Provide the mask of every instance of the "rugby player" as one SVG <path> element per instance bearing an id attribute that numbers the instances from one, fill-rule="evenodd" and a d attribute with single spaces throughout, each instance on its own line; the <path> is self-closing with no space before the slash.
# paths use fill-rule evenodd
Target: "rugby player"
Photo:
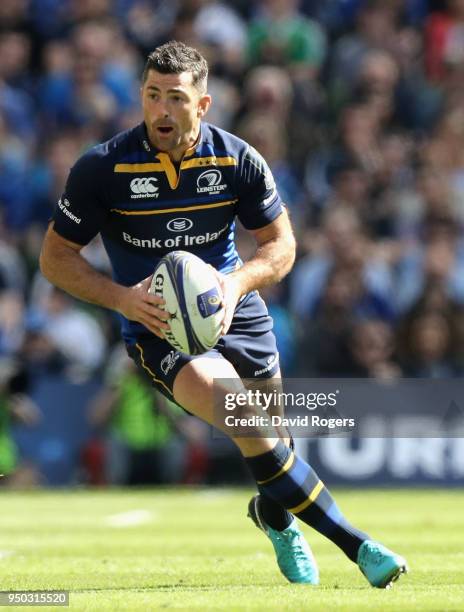
<path id="1" fill-rule="evenodd" d="M 279 378 L 278 354 L 271 319 L 257 289 L 278 282 L 291 270 L 295 255 L 295 243 L 287 212 L 277 192 L 271 172 L 263 158 L 244 141 L 203 121 L 212 101 L 207 92 L 208 64 L 198 51 L 173 40 L 155 49 L 149 56 L 143 71 L 141 93 L 144 122 L 85 153 L 74 165 L 45 237 L 40 259 L 41 271 L 50 281 L 76 297 L 113 310 L 121 315 L 122 333 L 129 353 L 158 389 L 189 412 L 213 424 L 213 380 L 232 381 L 231 389 L 223 382 L 225 395 L 245 378 Z M 386 587 L 406 569 L 406 561 L 348 523 L 315 471 L 294 453 L 288 434 L 258 435 L 240 438 L 239 431 L 231 435 L 255 478 L 259 492 L 249 503 L 249 514 L 257 526 L 272 540 L 281 572 L 290 582 L 318 584 L 318 567 L 296 520 L 295 515 L 334 542 L 358 566 L 373 586 Z M 224 296 L 223 334 L 213 351 L 194 357 L 175 351 L 163 337 L 170 315 L 162 309 L 163 299 L 148 293 L 151 276 L 160 257 L 177 248 L 193 252 L 217 270 Z M 81 248 L 100 233 L 113 267 L 112 280 L 96 270 L 80 255 Z M 240 259 L 234 243 L 234 221 L 236 216 L 257 242 L 256 254 L 244 264 Z M 249 415 L 257 408 L 249 406 Z"/>

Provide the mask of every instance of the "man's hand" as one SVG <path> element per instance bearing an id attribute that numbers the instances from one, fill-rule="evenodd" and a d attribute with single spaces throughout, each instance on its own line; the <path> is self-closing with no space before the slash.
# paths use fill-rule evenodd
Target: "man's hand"
<path id="1" fill-rule="evenodd" d="M 152 275 L 139 283 L 131 287 L 120 287 L 120 293 L 117 310 L 128 319 L 132 321 L 136 321 L 141 323 L 159 338 L 164 339 L 164 335 L 163 330 L 167 330 L 171 327 L 166 323 L 170 318 L 170 314 L 161 307 L 165 304 L 165 301 L 159 296 L 148 293 L 152 278 Z"/>
<path id="2" fill-rule="evenodd" d="M 217 278 L 221 288 L 223 296 L 222 304 L 224 309 L 224 318 L 223 318 L 221 335 L 225 335 L 229 329 L 233 318 L 236 306 L 241 295 L 240 287 L 238 281 L 234 278 L 233 273 L 229 275 L 224 275 L 211 266 Z"/>

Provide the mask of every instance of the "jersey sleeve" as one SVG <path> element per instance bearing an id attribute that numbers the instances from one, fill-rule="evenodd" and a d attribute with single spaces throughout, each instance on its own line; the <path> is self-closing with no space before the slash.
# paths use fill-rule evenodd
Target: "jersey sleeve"
<path id="1" fill-rule="evenodd" d="M 78 244 L 85 245 L 101 231 L 107 215 L 107 210 L 105 210 L 102 184 L 104 180 L 104 169 L 100 156 L 92 150 L 80 158 L 71 169 L 67 181 L 63 195 L 57 202 L 52 218 L 54 222 L 54 230 L 62 237 Z"/>
<path id="2" fill-rule="evenodd" d="M 246 229 L 258 229 L 267 225 L 276 219 L 282 212 L 284 206 L 278 193 L 272 173 L 263 157 L 252 147 L 248 147 L 244 154 L 240 165 L 237 190 L 238 194 L 237 216 Z"/>

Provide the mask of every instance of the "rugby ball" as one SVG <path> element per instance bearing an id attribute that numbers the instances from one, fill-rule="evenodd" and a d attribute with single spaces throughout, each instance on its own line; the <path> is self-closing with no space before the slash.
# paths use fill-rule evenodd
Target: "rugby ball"
<path id="1" fill-rule="evenodd" d="M 190 253 L 183 251 L 173 251 L 162 258 L 155 269 L 149 290 L 150 293 L 160 296 L 165 300 L 164 309 L 171 314 L 171 318 L 168 322 L 170 326 L 170 330 L 165 331 L 165 339 L 177 350 L 192 355 L 202 354 L 215 346 L 220 337 L 223 317 L 222 292 L 214 271 L 200 258 Z"/>

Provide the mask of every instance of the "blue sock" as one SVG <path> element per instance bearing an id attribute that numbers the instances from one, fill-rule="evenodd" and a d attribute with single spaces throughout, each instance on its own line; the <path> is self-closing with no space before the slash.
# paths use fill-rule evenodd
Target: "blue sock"
<path id="1" fill-rule="evenodd" d="M 365 533 L 356 529 L 346 520 L 329 492 L 315 472 L 309 465 L 294 454 L 280 439 L 276 446 L 272 450 L 260 455 L 244 458 L 258 484 L 258 488 L 304 522 L 312 527 L 335 543 L 352 560 L 356 563 L 359 547 L 369 536 Z"/>
<path id="2" fill-rule="evenodd" d="M 265 490 L 259 487 L 260 497 L 259 503 L 260 505 L 260 511 L 263 519 L 266 524 L 273 529 L 278 531 L 282 531 L 288 527 L 293 520 L 293 516 L 277 502 L 272 498 L 268 496 Z"/>

